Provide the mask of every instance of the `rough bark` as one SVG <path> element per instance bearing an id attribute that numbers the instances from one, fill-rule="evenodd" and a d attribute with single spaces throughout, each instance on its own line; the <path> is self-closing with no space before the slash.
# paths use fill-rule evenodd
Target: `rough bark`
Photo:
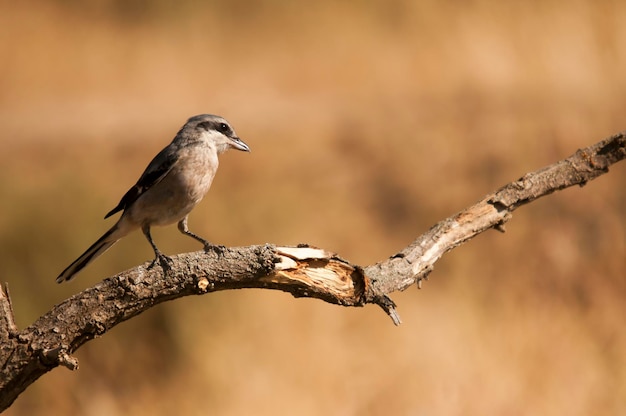
<path id="1" fill-rule="evenodd" d="M 325 250 L 306 246 L 282 247 L 271 245 L 230 248 L 217 248 L 213 251 L 182 254 L 174 257 L 171 269 L 165 276 L 159 267 L 147 268 L 148 263 L 110 277 L 60 303 L 27 328 L 20 330 L 15 326 L 8 286 L 0 289 L 0 412 L 10 406 L 19 394 L 43 374 L 60 365 L 75 370 L 79 363 L 71 354 L 86 342 L 105 333 L 119 323 L 135 316 L 159 303 L 189 295 L 200 295 L 220 290 L 244 288 L 262 288 L 282 290 L 296 297 L 310 297 L 345 306 L 363 306 L 369 303 L 380 305 L 396 324 L 401 323 L 393 302 L 388 296 L 392 292 L 402 290 L 427 278 L 435 263 L 442 255 L 486 230 L 493 228 L 503 232 L 515 209 L 540 197 L 574 185 L 583 185 L 608 171 L 608 167 L 626 157 L 626 133 L 621 133 L 579 151 L 568 158 L 526 175 L 488 195 L 475 204 L 438 223 L 398 253 L 383 261 L 366 267 L 357 266 Z"/>

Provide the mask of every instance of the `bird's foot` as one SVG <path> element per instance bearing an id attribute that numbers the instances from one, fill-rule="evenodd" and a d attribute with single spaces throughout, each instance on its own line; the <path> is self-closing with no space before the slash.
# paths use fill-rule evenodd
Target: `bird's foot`
<path id="1" fill-rule="evenodd" d="M 148 267 L 149 270 L 153 268 L 158 263 L 161 267 L 163 270 L 164 274 L 165 274 L 171 270 L 173 261 L 170 257 L 166 256 L 159 252 L 155 258 Z"/>
<path id="2" fill-rule="evenodd" d="M 222 245 L 214 245 L 209 242 L 205 242 L 204 247 L 204 251 L 208 253 L 212 251 L 213 252 L 218 255 L 222 255 L 226 249 L 226 247 Z"/>

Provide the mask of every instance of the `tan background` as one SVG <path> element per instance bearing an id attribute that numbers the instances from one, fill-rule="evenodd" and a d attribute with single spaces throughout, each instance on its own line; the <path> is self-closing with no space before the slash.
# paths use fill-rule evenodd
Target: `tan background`
<path id="1" fill-rule="evenodd" d="M 55 285 L 54 277 L 114 222 L 101 220 L 190 115 L 207 112 L 224 115 L 253 150 L 225 155 L 211 193 L 190 217 L 191 230 L 224 245 L 312 243 L 364 265 L 386 258 L 433 224 L 505 183 L 626 128 L 626 2 L 614 1 L 528 2 L 450 1 L 286 2 L 277 1 L 66 1 L 0 1 L 0 280 L 10 282 L 19 326 L 25 327 L 58 302 L 105 277 L 150 259 L 152 251 L 139 232 L 119 243 L 68 285 Z M 442 259 L 421 292 L 413 288 L 394 296 L 405 324 L 397 329 L 378 308 L 349 309 L 263 290 L 236 291 L 174 301 L 151 310 L 79 349 L 80 371 L 57 369 L 41 378 L 17 400 L 7 415 L 168 415 L 172 414 L 427 415 L 482 414 L 531 415 L 625 414 L 626 410 L 626 270 L 625 265 L 626 163 L 581 189 L 570 189 L 518 210 L 505 235 L 490 231 Z M 171 227 L 154 231 L 157 244 L 169 254 L 200 249 Z"/>

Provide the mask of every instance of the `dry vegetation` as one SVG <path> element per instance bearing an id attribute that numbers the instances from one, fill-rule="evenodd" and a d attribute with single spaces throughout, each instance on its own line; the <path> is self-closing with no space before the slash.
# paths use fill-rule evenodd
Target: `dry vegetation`
<path id="1" fill-rule="evenodd" d="M 337 252 L 356 263 L 370 264 L 395 252 L 435 222 L 469 204 L 496 187 L 626 127 L 626 3 L 617 1 L 529 2 L 385 1 L 297 4 L 277 1 L 215 1 L 211 4 L 100 0 L 91 2 L 0 2 L 0 280 L 10 283 L 19 326 L 24 327 L 56 303 L 104 277 L 149 259 L 153 253 L 139 233 L 114 247 L 69 285 L 56 286 L 54 277 L 110 225 L 101 219 L 189 115 L 210 111 L 227 117 L 252 149 L 252 154 L 226 154 L 212 192 L 191 216 L 190 226 L 205 237 L 225 245 L 311 243 Z M 80 371 L 53 370 L 27 390 L 6 414 L 13 415 L 75 414 L 90 415 L 248 414 L 361 415 L 541 414 L 546 415 L 624 414 L 626 410 L 626 170 L 623 164 L 583 189 L 571 189 L 539 201 L 517 212 L 505 235 L 489 232 L 443 258 L 422 291 L 410 290 L 394 296 L 405 324 L 397 328 L 375 307 L 353 310 L 260 290 L 223 293 L 165 304 L 79 349 Z M 200 249 L 171 228 L 154 232 L 160 248 L 170 253 Z"/>

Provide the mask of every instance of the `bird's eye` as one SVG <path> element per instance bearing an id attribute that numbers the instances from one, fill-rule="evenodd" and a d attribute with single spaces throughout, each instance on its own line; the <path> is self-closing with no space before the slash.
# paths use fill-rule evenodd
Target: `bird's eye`
<path id="1" fill-rule="evenodd" d="M 228 125 L 224 123 L 220 123 L 218 126 L 218 131 L 220 131 L 222 133 L 226 133 L 230 130 L 229 129 Z"/>

